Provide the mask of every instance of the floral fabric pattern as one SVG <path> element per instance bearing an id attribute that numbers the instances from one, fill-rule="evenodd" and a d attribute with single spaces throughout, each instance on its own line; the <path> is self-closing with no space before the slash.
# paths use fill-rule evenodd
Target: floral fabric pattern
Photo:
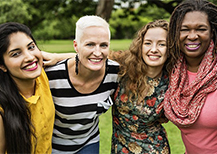
<path id="1" fill-rule="evenodd" d="M 125 93 L 125 89 L 123 88 L 122 84 L 120 84 L 115 94 L 114 100 L 115 100 L 113 107 L 113 127 L 112 144 L 112 148 L 111 153 L 114 154 L 160 154 L 166 154 L 170 153 L 169 145 L 164 127 L 161 124 L 162 120 L 165 120 L 162 101 L 163 101 L 165 93 L 168 87 L 169 78 L 164 73 L 159 80 L 148 78 L 148 83 L 151 88 L 147 95 L 141 103 L 133 103 L 129 101 L 128 97 Z"/>

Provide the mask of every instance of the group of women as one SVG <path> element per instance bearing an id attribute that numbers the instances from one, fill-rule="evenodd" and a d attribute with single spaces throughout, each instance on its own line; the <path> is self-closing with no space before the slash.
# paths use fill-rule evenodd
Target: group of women
<path id="1" fill-rule="evenodd" d="M 100 17 L 94 16 L 85 16 L 79 19 L 76 25 L 76 36 L 74 42 L 74 48 L 77 53 L 76 55 L 71 54 L 71 58 L 59 62 L 53 66 L 43 69 L 42 65 L 42 55 L 29 29 L 25 25 L 11 22 L 0 25 L 0 116 L 0 153 L 95 153 L 99 153 L 99 133 L 98 124 L 100 115 L 112 105 L 113 129 L 111 153 L 170 153 L 166 132 L 162 125 L 163 122 L 172 121 L 181 131 L 182 138 L 186 149 L 185 154 L 217 154 L 217 122 L 216 117 L 217 102 L 217 65 L 216 49 L 217 41 L 217 6 L 205 0 L 186 0 L 176 7 L 171 16 L 169 23 L 163 20 L 157 20 L 149 23 L 140 29 L 132 43 L 129 50 L 109 53 L 110 37 L 110 32 L 108 23 Z M 70 55 L 52 55 L 56 59 L 63 59 Z M 45 54 L 43 59 L 49 59 L 50 54 Z"/>

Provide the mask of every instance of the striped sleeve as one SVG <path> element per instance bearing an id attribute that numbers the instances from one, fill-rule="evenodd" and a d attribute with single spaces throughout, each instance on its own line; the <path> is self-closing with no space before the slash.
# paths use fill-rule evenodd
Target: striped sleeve
<path id="1" fill-rule="evenodd" d="M 99 115 L 107 111 L 113 103 L 110 97 L 114 92 L 117 87 L 118 81 L 118 75 L 117 75 L 119 67 L 118 63 L 107 59 L 106 66 L 106 72 L 103 80 L 98 88 L 93 92 L 89 94 L 82 94 L 77 91 L 74 87 L 69 78 L 67 66 L 67 61 L 69 60 L 64 60 L 56 65 L 48 68 L 45 70 L 49 79 L 50 87 L 55 105 L 56 112 L 53 136 L 53 148 L 52 153 L 76 153 L 85 146 L 89 144 L 99 142 L 99 130 L 98 126 L 99 120 Z"/>

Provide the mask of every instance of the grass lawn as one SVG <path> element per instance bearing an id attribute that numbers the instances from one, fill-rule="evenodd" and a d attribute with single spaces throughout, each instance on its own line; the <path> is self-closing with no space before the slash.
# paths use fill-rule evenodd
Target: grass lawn
<path id="1" fill-rule="evenodd" d="M 73 40 L 52 40 L 50 41 L 37 41 L 38 45 L 40 49 L 41 50 L 45 51 L 58 53 L 65 52 L 74 52 L 73 44 Z M 131 41 L 132 40 L 111 40 L 110 49 L 115 51 L 120 50 L 125 50 L 129 48 Z"/>
<path id="2" fill-rule="evenodd" d="M 100 125 L 99 123 L 100 129 L 100 154 L 109 154 L 110 152 L 111 140 L 112 128 L 111 109 L 109 109 L 106 113 L 100 116 Z M 73 45 L 73 41 L 71 40 L 51 40 L 53 41 L 48 41 L 42 42 L 44 41 L 39 41 L 37 42 L 40 49 L 44 51 L 60 53 L 63 52 L 74 52 Z M 166 123 L 168 124 L 163 124 L 166 129 L 168 136 L 172 154 L 184 154 L 184 146 L 181 139 L 180 132 L 171 122 Z M 128 49 L 129 46 L 131 42 L 131 40 L 111 40 L 111 42 L 110 49 L 115 51 Z"/>

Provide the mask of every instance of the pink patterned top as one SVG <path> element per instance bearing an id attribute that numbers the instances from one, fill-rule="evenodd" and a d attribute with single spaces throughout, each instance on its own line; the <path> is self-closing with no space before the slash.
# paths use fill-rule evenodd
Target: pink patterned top
<path id="1" fill-rule="evenodd" d="M 213 93 L 208 94 L 201 112 L 197 120 L 192 126 L 183 128 L 179 128 L 181 131 L 182 138 L 186 148 L 186 154 L 217 154 L 217 103 L 217 91 L 211 92 Z M 195 78 L 197 73 L 193 73 L 188 71 L 187 73 L 189 78 L 189 83 L 191 83 Z"/>

